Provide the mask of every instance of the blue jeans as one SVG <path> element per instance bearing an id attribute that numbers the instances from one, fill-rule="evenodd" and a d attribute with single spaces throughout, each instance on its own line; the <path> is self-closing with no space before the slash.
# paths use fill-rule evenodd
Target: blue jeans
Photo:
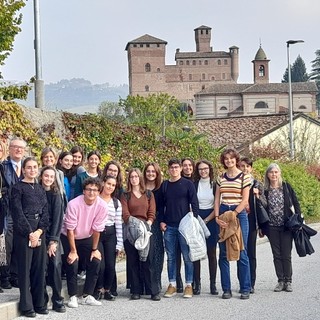
<path id="1" fill-rule="evenodd" d="M 240 293 L 246 293 L 250 292 L 251 287 L 250 270 L 250 266 L 246 248 L 247 248 L 247 244 L 249 228 L 247 213 L 243 210 L 237 216 L 239 220 L 245 249 L 240 252 L 240 257 L 237 262 L 238 274 L 240 285 Z M 229 261 L 227 260 L 226 245 L 225 241 L 223 242 L 219 242 L 220 253 L 219 256 L 219 265 L 221 276 L 221 285 L 224 292 L 231 291 L 230 268 Z M 230 206 L 221 204 L 220 209 L 220 215 L 226 211 L 230 210 L 234 210 L 237 206 Z"/>
<path id="2" fill-rule="evenodd" d="M 193 283 L 193 264 L 189 257 L 189 247 L 186 242 L 184 238 L 180 233 L 177 227 L 173 227 L 167 226 L 166 230 L 164 233 L 164 238 L 165 248 L 167 256 L 167 265 L 169 282 L 176 282 L 176 255 L 177 241 L 179 242 L 184 261 L 185 267 L 185 282 L 189 284 Z"/>

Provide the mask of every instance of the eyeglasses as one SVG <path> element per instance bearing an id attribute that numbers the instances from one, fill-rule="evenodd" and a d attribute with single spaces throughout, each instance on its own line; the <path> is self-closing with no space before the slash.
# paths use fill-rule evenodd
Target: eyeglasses
<path id="1" fill-rule="evenodd" d="M 198 168 L 198 171 L 205 171 L 209 170 L 209 167 L 204 167 L 206 168 Z"/>
<path id="2" fill-rule="evenodd" d="M 85 191 L 97 193 L 95 192 L 99 192 L 99 190 L 98 189 L 86 188 L 85 187 Z"/>
<path id="3" fill-rule="evenodd" d="M 180 166 L 178 165 L 176 166 L 170 166 L 169 170 L 170 169 L 171 170 L 175 170 L 180 169 Z"/>
<path id="4" fill-rule="evenodd" d="M 12 145 L 8 147 L 15 149 L 13 150 L 19 150 L 19 149 L 23 150 L 26 148 L 24 146 Z"/>

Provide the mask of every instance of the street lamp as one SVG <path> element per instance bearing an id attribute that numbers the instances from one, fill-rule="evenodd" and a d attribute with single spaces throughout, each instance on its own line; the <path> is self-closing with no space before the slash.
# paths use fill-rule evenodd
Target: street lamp
<path id="1" fill-rule="evenodd" d="M 290 158 L 294 160 L 294 143 L 293 124 L 293 108 L 292 93 L 291 74 L 290 58 L 289 51 L 289 46 L 292 44 L 301 43 L 305 42 L 302 40 L 289 40 L 285 43 L 287 43 L 287 51 L 288 69 L 288 73 L 289 93 L 289 133 L 290 153 Z"/>

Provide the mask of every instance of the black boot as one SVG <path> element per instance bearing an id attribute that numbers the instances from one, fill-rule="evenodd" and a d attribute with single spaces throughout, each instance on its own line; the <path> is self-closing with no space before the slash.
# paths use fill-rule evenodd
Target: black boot
<path id="1" fill-rule="evenodd" d="M 184 287 L 183 289 L 183 284 L 181 276 L 181 274 L 177 275 L 176 279 L 177 293 L 183 293 Z"/>
<path id="2" fill-rule="evenodd" d="M 213 295 L 218 295 L 218 292 L 216 288 L 216 283 L 214 282 L 210 282 L 210 293 Z"/>
<path id="3" fill-rule="evenodd" d="M 201 291 L 201 282 L 199 281 L 194 281 L 193 284 L 193 294 L 196 295 L 200 295 Z"/>

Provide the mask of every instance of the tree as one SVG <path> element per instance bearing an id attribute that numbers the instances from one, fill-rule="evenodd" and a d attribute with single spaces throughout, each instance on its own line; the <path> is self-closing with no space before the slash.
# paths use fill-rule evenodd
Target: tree
<path id="1" fill-rule="evenodd" d="M 103 101 L 99 106 L 98 114 L 99 114 L 107 118 L 114 120 L 120 120 L 124 119 L 125 114 L 124 109 L 123 107 L 118 104 L 120 103 L 115 102 Z"/>
<path id="2" fill-rule="evenodd" d="M 13 49 L 13 44 L 15 37 L 21 30 L 20 26 L 22 21 L 22 13 L 18 14 L 18 11 L 25 6 L 25 1 L 17 0 L 0 0 L 0 66 L 4 64 L 4 60 L 9 56 Z M 0 78 L 2 78 L 2 75 L 0 71 Z"/>
<path id="3" fill-rule="evenodd" d="M 317 106 L 319 110 L 320 108 L 320 49 L 319 49 L 315 51 L 316 56 L 316 60 L 315 58 L 311 63 L 312 63 L 312 69 L 310 75 L 310 79 L 315 81 L 317 85 L 319 91 L 317 95 Z"/>
<path id="4" fill-rule="evenodd" d="M 291 81 L 294 82 L 305 82 L 309 81 L 309 76 L 306 71 L 306 68 L 305 63 L 299 54 L 295 61 L 291 67 Z M 286 83 L 289 81 L 288 76 L 288 68 L 286 68 L 286 70 L 283 76 L 282 82 Z"/>

